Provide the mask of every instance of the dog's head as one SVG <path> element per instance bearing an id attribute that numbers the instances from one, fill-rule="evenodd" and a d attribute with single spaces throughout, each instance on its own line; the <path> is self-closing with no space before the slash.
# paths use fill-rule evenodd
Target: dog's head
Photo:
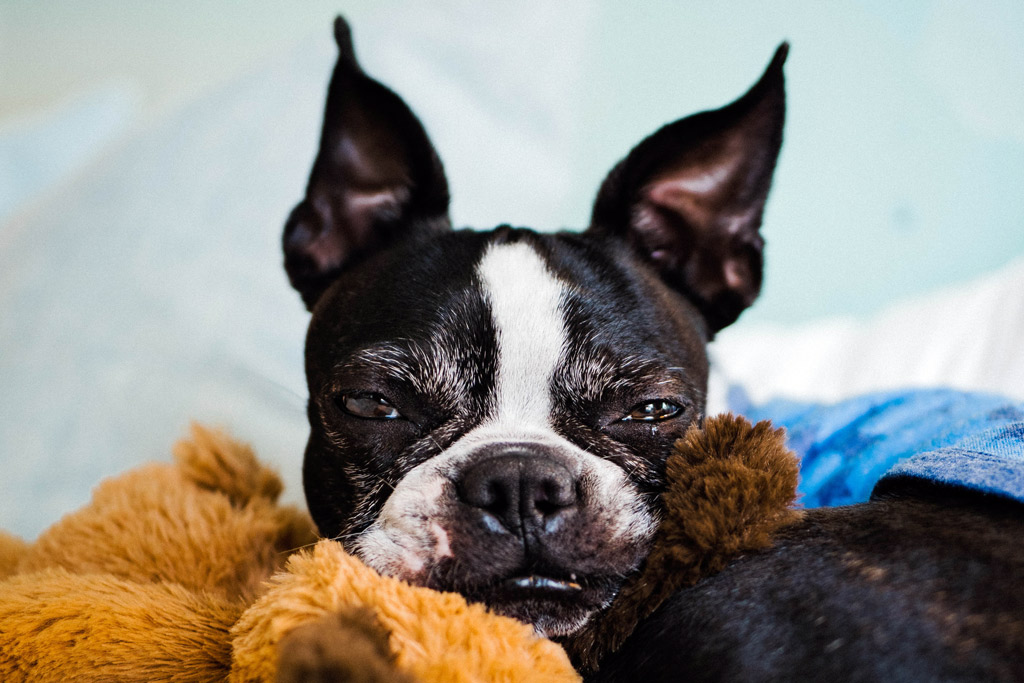
<path id="1" fill-rule="evenodd" d="M 758 231 L 781 139 L 784 113 L 783 45 L 756 86 L 723 109 L 697 114 L 666 126 L 639 144 L 609 175 L 598 193 L 589 230 L 549 235 L 503 226 L 488 232 L 452 231 L 447 213 L 449 196 L 442 165 L 419 121 L 398 96 L 363 73 L 357 62 L 347 25 L 339 19 L 335 27 L 340 54 L 329 88 L 322 139 L 305 198 L 290 215 L 283 239 L 288 276 L 313 314 L 306 349 L 311 433 L 304 462 L 304 483 L 310 511 L 323 535 L 335 538 L 381 572 L 434 588 L 457 591 L 551 634 L 569 634 L 612 599 L 622 579 L 643 560 L 655 527 L 664 462 L 675 440 L 703 414 L 708 366 L 704 347 L 716 331 L 735 320 L 760 292 L 763 242 Z"/>

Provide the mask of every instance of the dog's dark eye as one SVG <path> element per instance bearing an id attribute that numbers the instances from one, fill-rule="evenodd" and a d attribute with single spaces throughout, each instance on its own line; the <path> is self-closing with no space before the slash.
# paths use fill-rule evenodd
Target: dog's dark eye
<path id="1" fill-rule="evenodd" d="M 636 421 L 651 422 L 669 419 L 678 416 L 684 409 L 675 403 L 664 399 L 657 399 L 638 404 L 632 408 L 628 414 L 621 418 L 621 421 L 627 422 Z"/>
<path id="2" fill-rule="evenodd" d="M 356 417 L 367 419 L 390 420 L 402 417 L 401 413 L 386 399 L 382 395 L 369 393 L 365 394 L 354 393 L 341 395 L 338 400 L 338 405 L 347 413 Z"/>

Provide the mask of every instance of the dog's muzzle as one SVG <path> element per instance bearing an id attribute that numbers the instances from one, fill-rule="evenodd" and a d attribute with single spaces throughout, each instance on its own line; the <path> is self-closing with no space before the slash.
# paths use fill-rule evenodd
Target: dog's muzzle
<path id="1" fill-rule="evenodd" d="M 470 600 L 485 603 L 491 610 L 534 625 L 538 631 L 550 635 L 571 633 L 613 598 L 624 577 L 636 568 L 645 555 L 653 530 L 653 517 L 635 487 L 619 466 L 551 438 L 549 443 L 530 441 L 489 441 L 454 451 L 447 458 L 424 463 L 399 482 L 379 517 L 356 542 L 356 552 L 372 567 L 418 585 L 461 593 Z"/>

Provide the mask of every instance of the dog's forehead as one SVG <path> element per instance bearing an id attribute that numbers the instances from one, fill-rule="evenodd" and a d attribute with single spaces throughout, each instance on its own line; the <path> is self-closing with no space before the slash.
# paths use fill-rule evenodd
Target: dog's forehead
<path id="1" fill-rule="evenodd" d="M 703 363 L 704 329 L 696 310 L 629 255 L 625 243 L 603 241 L 572 233 L 542 234 L 528 230 L 503 227 L 489 232 L 454 231 L 399 245 L 343 275 L 315 309 L 308 346 L 332 350 L 333 362 L 362 350 L 383 346 L 437 352 L 439 346 L 461 347 L 462 351 L 488 344 L 501 346 L 503 354 L 517 354 L 526 365 L 537 365 L 543 357 L 549 367 L 566 348 L 599 347 L 618 357 L 650 356 L 674 363 L 681 354 Z"/>

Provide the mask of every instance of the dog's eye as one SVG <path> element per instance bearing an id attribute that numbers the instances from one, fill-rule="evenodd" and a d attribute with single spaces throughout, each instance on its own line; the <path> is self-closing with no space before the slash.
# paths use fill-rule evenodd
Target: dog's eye
<path id="1" fill-rule="evenodd" d="M 620 419 L 625 422 L 636 421 L 651 422 L 665 420 L 678 416 L 684 409 L 679 405 L 664 399 L 656 399 L 638 404 L 632 408 L 628 414 Z"/>
<path id="2" fill-rule="evenodd" d="M 401 413 L 386 399 L 378 394 L 364 393 L 342 394 L 338 401 L 339 406 L 347 413 L 356 417 L 367 419 L 389 420 L 403 417 Z"/>

